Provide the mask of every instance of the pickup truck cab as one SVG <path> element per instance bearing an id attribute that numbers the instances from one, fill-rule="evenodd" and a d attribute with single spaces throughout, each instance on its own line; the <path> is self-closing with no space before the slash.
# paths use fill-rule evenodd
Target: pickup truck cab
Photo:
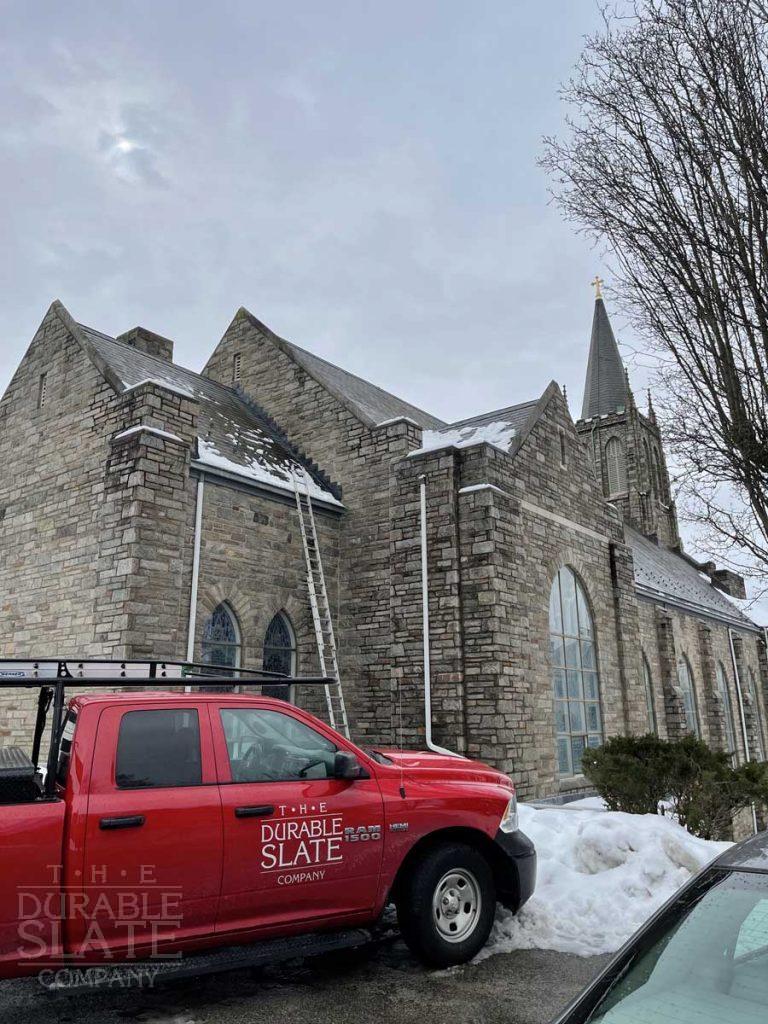
<path id="1" fill-rule="evenodd" d="M 115 963 L 164 958 L 284 936 L 374 926 L 389 903 L 396 905 L 401 932 L 412 951 L 428 965 L 445 966 L 470 960 L 487 941 L 498 899 L 516 912 L 533 893 L 536 860 L 533 846 L 518 828 L 515 793 L 511 779 L 489 766 L 461 758 L 424 753 L 361 749 L 315 717 L 286 702 L 251 694 L 153 691 L 88 694 L 62 702 L 53 731 L 56 747 L 45 787 L 34 762 L 16 748 L 4 751 L 16 786 L 5 798 L 0 760 L 0 977 L 27 976 L 51 965 Z M 26 795 L 17 788 L 25 764 L 36 777 Z"/>

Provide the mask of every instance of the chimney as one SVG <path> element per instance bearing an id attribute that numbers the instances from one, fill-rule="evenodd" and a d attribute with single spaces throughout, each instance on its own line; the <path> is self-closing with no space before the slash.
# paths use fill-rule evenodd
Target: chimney
<path id="1" fill-rule="evenodd" d="M 145 328 L 138 326 L 118 336 L 117 340 L 132 347 L 146 354 L 160 358 L 169 362 L 173 362 L 174 342 Z"/>
<path id="2" fill-rule="evenodd" d="M 711 575 L 712 584 L 717 588 L 732 597 L 744 600 L 746 596 L 745 580 L 739 574 L 727 569 L 720 569 L 714 571 Z"/>

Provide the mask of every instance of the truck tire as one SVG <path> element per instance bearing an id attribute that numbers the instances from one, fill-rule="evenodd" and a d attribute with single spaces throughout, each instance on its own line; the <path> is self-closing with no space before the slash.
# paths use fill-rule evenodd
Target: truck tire
<path id="1" fill-rule="evenodd" d="M 492 870 L 486 859 L 473 847 L 457 842 L 447 842 L 430 850 L 413 865 L 403 881 L 396 905 L 401 932 L 411 952 L 426 965 L 443 968 L 467 962 L 477 954 L 487 941 L 495 917 L 496 893 Z"/>

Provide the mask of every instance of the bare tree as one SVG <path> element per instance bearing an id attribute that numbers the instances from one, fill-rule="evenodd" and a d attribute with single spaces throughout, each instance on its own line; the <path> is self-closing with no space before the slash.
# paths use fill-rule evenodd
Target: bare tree
<path id="1" fill-rule="evenodd" d="M 604 9 L 604 29 L 587 40 L 576 71 L 563 93 L 571 108 L 564 139 L 547 139 L 543 165 L 551 172 L 555 197 L 568 218 L 607 246 L 612 255 L 618 294 L 635 328 L 661 352 L 666 433 L 679 462 L 686 466 L 684 495 L 690 515 L 718 540 L 718 552 L 743 569 L 745 556 L 765 579 L 768 564 L 768 4 L 762 0 L 638 0 L 628 8 Z"/>

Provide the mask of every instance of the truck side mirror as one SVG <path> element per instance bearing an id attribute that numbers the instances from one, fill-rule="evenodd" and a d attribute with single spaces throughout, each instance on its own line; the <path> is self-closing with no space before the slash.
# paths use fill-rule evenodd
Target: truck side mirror
<path id="1" fill-rule="evenodd" d="M 368 774 L 360 763 L 356 755 L 353 753 L 345 751 L 337 751 L 335 756 L 334 767 L 334 776 L 336 779 L 353 780 L 368 778 Z"/>

